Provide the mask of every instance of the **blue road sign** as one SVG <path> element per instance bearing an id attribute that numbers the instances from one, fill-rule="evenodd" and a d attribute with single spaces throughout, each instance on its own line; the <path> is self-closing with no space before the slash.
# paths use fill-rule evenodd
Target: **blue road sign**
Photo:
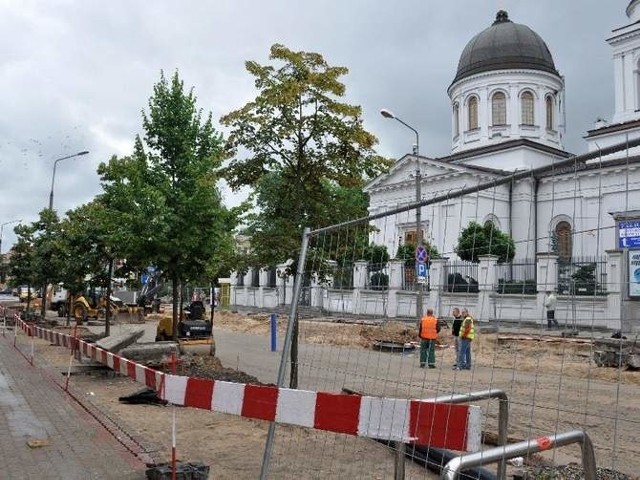
<path id="1" fill-rule="evenodd" d="M 619 248 L 636 248 L 640 247 L 640 221 L 620 221 L 618 227 L 619 225 Z"/>
<path id="2" fill-rule="evenodd" d="M 422 281 L 426 279 L 428 272 L 427 265 L 423 262 L 418 262 L 417 265 L 417 273 L 418 281 Z"/>
<path id="3" fill-rule="evenodd" d="M 416 260 L 421 263 L 423 263 L 427 262 L 428 258 L 428 253 L 426 249 L 423 245 L 421 245 L 416 248 Z"/>

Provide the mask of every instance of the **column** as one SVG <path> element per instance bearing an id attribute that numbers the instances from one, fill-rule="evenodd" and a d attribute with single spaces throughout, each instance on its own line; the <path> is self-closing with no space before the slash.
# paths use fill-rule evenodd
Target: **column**
<path id="1" fill-rule="evenodd" d="M 496 268 L 498 256 L 494 255 L 484 255 L 478 257 L 480 261 L 478 271 L 478 287 L 479 291 L 478 298 L 478 302 L 476 310 L 476 317 L 478 321 L 485 321 L 496 320 L 494 298 L 496 284 Z"/>
<path id="2" fill-rule="evenodd" d="M 286 272 L 289 264 L 283 263 L 277 265 L 277 289 L 278 305 L 285 305 L 291 302 L 291 297 L 287 293 L 287 281 L 289 277 L 285 276 L 285 272 Z"/>
<path id="3" fill-rule="evenodd" d="M 267 287 L 269 280 L 269 270 L 261 268 L 259 272 L 259 281 L 258 294 L 256 299 L 257 303 L 257 307 L 264 308 L 270 307 L 265 300 L 265 288 Z"/>

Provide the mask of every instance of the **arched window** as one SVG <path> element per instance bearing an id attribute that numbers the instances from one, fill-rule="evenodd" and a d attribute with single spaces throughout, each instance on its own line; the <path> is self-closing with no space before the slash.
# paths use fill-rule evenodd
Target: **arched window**
<path id="1" fill-rule="evenodd" d="M 496 92 L 492 97 L 492 126 L 502 125 L 506 125 L 507 121 L 506 112 L 506 95 L 501 92 Z"/>
<path id="2" fill-rule="evenodd" d="M 570 259 L 572 255 L 572 236 L 571 225 L 566 221 L 560 221 L 556 226 L 554 232 L 553 249 L 561 259 Z"/>
<path id="3" fill-rule="evenodd" d="M 453 109 L 453 134 L 454 138 L 458 137 L 459 133 L 459 104 L 455 102 Z"/>
<path id="4" fill-rule="evenodd" d="M 549 96 L 547 96 L 545 101 L 546 105 L 546 127 L 549 131 L 554 129 L 554 102 L 553 98 L 550 94 Z"/>
<path id="5" fill-rule="evenodd" d="M 534 98 L 532 92 L 524 91 L 521 96 L 521 121 L 522 125 L 534 125 Z"/>
<path id="6" fill-rule="evenodd" d="M 469 98 L 468 105 L 468 130 L 478 129 L 478 100 L 476 96 Z"/>

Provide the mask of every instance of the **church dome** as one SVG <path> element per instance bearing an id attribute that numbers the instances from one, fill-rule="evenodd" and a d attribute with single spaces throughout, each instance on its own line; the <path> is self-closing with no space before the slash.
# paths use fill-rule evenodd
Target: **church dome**
<path id="1" fill-rule="evenodd" d="M 470 40 L 462 52 L 458 65 L 456 76 L 452 84 L 472 75 L 487 71 L 511 69 L 525 69 L 542 71 L 558 75 L 552 56 L 546 44 L 539 35 L 527 26 L 510 21 L 506 11 L 500 9 L 493 24 Z"/>

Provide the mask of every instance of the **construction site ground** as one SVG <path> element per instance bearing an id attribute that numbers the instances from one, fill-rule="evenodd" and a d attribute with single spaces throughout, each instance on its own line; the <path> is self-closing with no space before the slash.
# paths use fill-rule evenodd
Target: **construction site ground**
<path id="1" fill-rule="evenodd" d="M 453 371 L 454 353 L 450 331 L 443 330 L 436 369 L 418 369 L 417 351 L 408 354 L 371 352 L 371 343 L 376 340 L 415 341 L 412 325 L 390 322 L 383 326 L 337 323 L 305 319 L 300 326 L 300 357 L 322 350 L 325 365 L 312 365 L 304 371 L 300 388 L 339 391 L 343 385 L 373 395 L 419 398 L 493 388 L 504 388 L 510 399 L 509 437 L 512 441 L 583 428 L 587 430 L 596 445 L 598 465 L 615 470 L 599 478 L 636 478 L 639 452 L 637 442 L 640 383 L 640 372 L 596 367 L 592 360 L 591 346 L 588 341 L 540 335 L 540 331 L 504 332 L 480 335 L 474 345 L 474 369 L 469 372 Z M 268 423 L 195 409 L 153 405 L 131 405 L 120 402 L 118 398 L 139 390 L 141 386 L 124 377 L 103 371 L 91 373 L 73 375 L 70 380 L 72 390 L 80 400 L 100 412 L 114 425 L 115 435 L 130 437 L 141 453 L 156 462 L 170 461 L 173 417 L 175 413 L 178 459 L 201 462 L 211 467 L 211 479 L 259 478 Z M 278 425 L 269 478 L 393 478 L 394 454 L 389 448 L 371 440 L 287 426 Z M 215 312 L 216 359 L 198 359 L 189 367 L 182 365 L 181 373 L 246 382 L 275 383 L 286 319 L 280 317 L 278 352 L 269 351 L 269 315 Z M 62 376 L 70 359 L 68 350 L 35 340 L 36 361 Z M 580 448 L 575 445 L 542 454 L 531 462 L 563 465 L 580 461 Z M 139 328 L 146 329 L 142 341 L 153 341 L 157 319 L 135 324 L 121 318 L 111 328 L 114 333 Z M 497 402 L 477 402 L 486 414 L 485 430 L 497 432 Z M 437 478 L 422 467 L 406 462 L 406 478 Z M 370 368 L 385 369 L 386 382 L 379 381 L 380 376 L 366 375 Z M 79 334 L 101 333 L 103 326 L 81 327 Z M 341 372 L 362 369 L 351 384 Z M 586 376 L 592 378 L 585 387 Z"/>

